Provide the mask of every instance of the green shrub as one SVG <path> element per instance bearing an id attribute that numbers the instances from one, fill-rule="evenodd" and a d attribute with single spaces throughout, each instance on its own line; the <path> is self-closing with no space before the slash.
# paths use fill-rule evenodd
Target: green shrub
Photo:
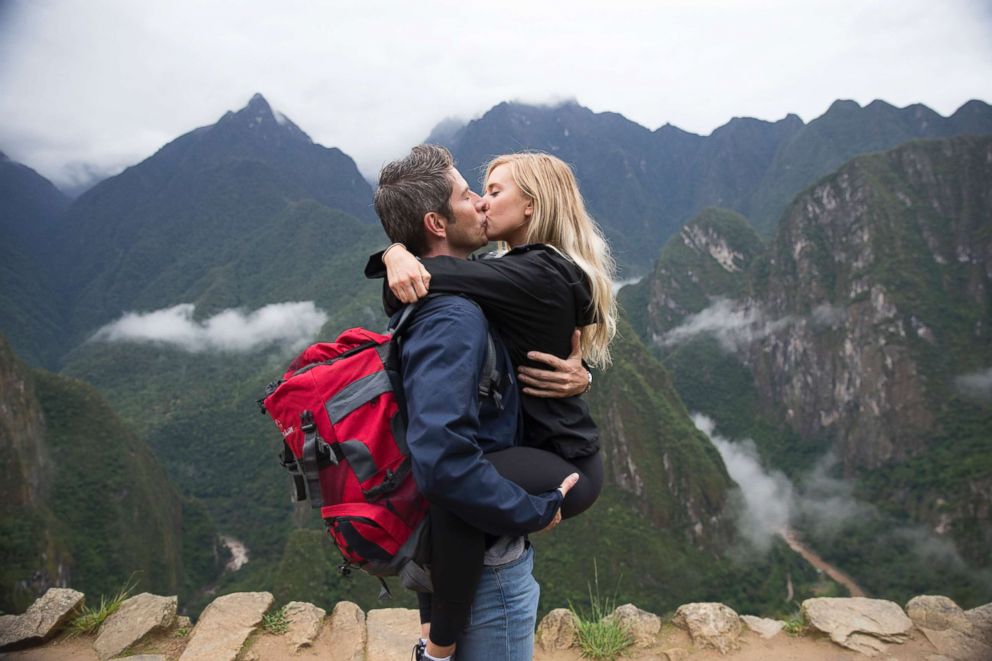
<path id="1" fill-rule="evenodd" d="M 278 635 L 286 633 L 289 626 L 289 622 L 286 616 L 285 606 L 263 615 L 263 619 L 262 626 L 265 631 L 271 634 Z"/>
<path id="2" fill-rule="evenodd" d="M 84 606 L 79 613 L 71 622 L 69 626 L 69 636 L 75 636 L 95 633 L 106 619 L 112 614 L 117 611 L 123 601 L 127 599 L 138 583 L 133 576 L 112 596 L 101 595 L 99 607 L 92 607 Z"/>
<path id="3" fill-rule="evenodd" d="M 598 580 L 598 567 L 594 561 L 594 586 L 589 586 L 590 607 L 588 613 L 577 610 L 570 601 L 569 608 L 576 622 L 578 643 L 583 657 L 600 660 L 612 660 L 621 655 L 633 642 L 630 633 L 617 622 L 606 617 L 616 608 L 616 591 L 613 597 L 601 598 Z"/>
<path id="4" fill-rule="evenodd" d="M 804 617 L 801 612 L 796 612 L 786 620 L 783 630 L 790 635 L 795 636 L 799 636 L 804 634 L 808 625 Z"/>

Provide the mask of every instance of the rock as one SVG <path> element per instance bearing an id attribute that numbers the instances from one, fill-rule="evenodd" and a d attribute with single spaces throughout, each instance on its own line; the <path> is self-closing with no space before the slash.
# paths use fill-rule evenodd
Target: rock
<path id="1" fill-rule="evenodd" d="M 910 600 L 905 607 L 906 612 L 910 618 L 918 627 L 941 631 L 949 629 L 956 630 L 969 636 L 973 634 L 974 627 L 964 612 L 954 601 L 944 596 L 917 596 Z"/>
<path id="2" fill-rule="evenodd" d="M 110 661 L 168 661 L 168 657 L 163 654 L 142 654 L 138 655 L 117 657 Z"/>
<path id="3" fill-rule="evenodd" d="M 419 638 L 420 626 L 419 614 L 417 610 L 409 609 L 390 608 L 369 610 L 367 618 L 367 659 L 378 661 L 408 661 L 413 646 Z"/>
<path id="4" fill-rule="evenodd" d="M 974 636 L 982 640 L 987 644 L 992 645 L 992 602 L 966 611 L 965 614 L 969 621 L 973 626 Z"/>
<path id="5" fill-rule="evenodd" d="M 748 615 L 743 615 L 739 617 L 749 629 L 765 639 L 770 639 L 782 631 L 784 624 L 782 621 L 775 620 Z"/>
<path id="6" fill-rule="evenodd" d="M 680 648 L 672 648 L 661 652 L 665 657 L 663 661 L 686 661 L 689 657 L 688 652 Z"/>
<path id="7" fill-rule="evenodd" d="M 158 596 L 147 593 L 141 593 L 122 602 L 119 608 L 104 621 L 94 642 L 94 650 L 101 659 L 107 659 L 118 656 L 151 633 L 170 628 L 176 621 L 177 596 L 166 597 Z"/>
<path id="8" fill-rule="evenodd" d="M 179 661 L 234 661 L 248 637 L 260 623 L 263 615 L 272 604 L 273 596 L 267 592 L 254 592 L 252 593 L 234 593 L 219 597 L 208 605 L 191 633 L 189 641 Z"/>
<path id="9" fill-rule="evenodd" d="M 816 598 L 804 600 L 801 610 L 807 622 L 816 629 L 829 635 L 833 642 L 868 656 L 873 656 L 885 650 L 884 642 L 902 643 L 907 639 L 909 631 L 913 628 L 913 623 L 897 604 L 890 601 L 858 597 L 848 598 Z"/>
<path id="10" fill-rule="evenodd" d="M 537 629 L 537 639 L 543 648 L 548 651 L 563 650 L 571 648 L 575 643 L 577 631 L 577 626 L 573 614 L 567 609 L 559 608 L 551 611 L 540 622 Z"/>
<path id="11" fill-rule="evenodd" d="M 924 661 L 955 661 L 949 657 L 938 654 L 933 655 L 928 655 Z"/>
<path id="12" fill-rule="evenodd" d="M 737 641 L 742 628 L 740 618 L 731 608 L 719 603 L 689 603 L 678 608 L 673 621 L 676 625 L 688 631 L 694 644 L 700 647 L 713 646 L 723 654 L 739 648 Z"/>
<path id="13" fill-rule="evenodd" d="M 181 615 L 176 618 L 175 626 L 178 630 L 182 628 L 191 629 L 192 627 L 192 620 L 187 616 L 183 616 Z"/>
<path id="14" fill-rule="evenodd" d="M 936 630 L 920 627 L 921 631 L 940 654 L 961 661 L 987 661 L 992 658 L 992 647 L 978 639 L 970 637 L 954 629 Z"/>
<path id="15" fill-rule="evenodd" d="M 606 619 L 614 621 L 630 633 L 635 645 L 639 647 L 648 647 L 654 644 L 661 627 L 661 618 L 655 614 L 642 610 L 631 604 L 626 604 L 616 608 Z"/>
<path id="16" fill-rule="evenodd" d="M 284 613 L 289 623 L 287 634 L 294 653 L 298 653 L 302 647 L 310 647 L 319 633 L 326 611 L 310 603 L 294 601 L 286 604 Z"/>
<path id="17" fill-rule="evenodd" d="M 24 614 L 0 616 L 0 649 L 43 641 L 57 632 L 84 602 L 84 595 L 77 591 L 65 588 L 50 588 L 28 608 Z"/>
<path id="18" fill-rule="evenodd" d="M 335 659 L 342 661 L 365 661 L 366 633 L 366 618 L 365 614 L 358 605 L 347 601 L 343 601 L 336 604 L 329 618 L 330 636 L 335 652 Z M 419 633 L 419 617 L 417 633 Z"/>

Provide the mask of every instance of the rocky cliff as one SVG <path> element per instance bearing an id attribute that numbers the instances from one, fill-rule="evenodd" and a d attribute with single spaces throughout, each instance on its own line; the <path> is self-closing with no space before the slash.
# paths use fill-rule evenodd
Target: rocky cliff
<path id="1" fill-rule="evenodd" d="M 23 366 L 0 337 L 0 489 L 0 547 L 4 561 L 0 577 L 0 606 L 4 611 L 23 607 L 48 586 L 74 584 L 108 594 L 131 576 L 138 584 L 161 590 L 184 591 L 187 578 L 199 586 L 218 572 L 211 532 L 204 539 L 200 529 L 210 521 L 193 524 L 193 517 L 184 519 L 184 511 L 197 509 L 195 503 L 183 501 L 146 445 L 127 429 L 93 388 L 77 381 Z M 195 538 L 197 545 L 183 544 Z"/>
<path id="2" fill-rule="evenodd" d="M 967 557 L 985 567 L 992 528 L 988 506 L 992 474 L 987 432 L 990 423 L 989 392 L 981 376 L 992 362 L 990 281 L 992 277 L 992 139 L 966 137 L 913 143 L 887 152 L 859 157 L 805 191 L 792 202 L 771 244 L 763 249 L 736 219 L 714 225 L 712 211 L 693 221 L 665 247 L 651 277 L 622 294 L 626 306 L 643 308 L 638 328 L 664 355 L 689 406 L 720 417 L 725 426 L 756 438 L 770 464 L 793 470 L 831 452 L 843 475 L 859 484 L 864 496 L 888 510 L 906 512 L 937 535 L 953 538 Z"/>

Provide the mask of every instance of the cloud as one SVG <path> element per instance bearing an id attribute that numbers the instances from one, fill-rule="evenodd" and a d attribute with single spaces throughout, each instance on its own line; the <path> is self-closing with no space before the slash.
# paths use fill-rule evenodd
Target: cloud
<path id="1" fill-rule="evenodd" d="M 814 308 L 810 316 L 814 325 L 818 327 L 835 327 L 846 318 L 846 311 L 843 307 L 835 306 L 829 303 L 822 303 Z"/>
<path id="2" fill-rule="evenodd" d="M 697 428 L 705 433 L 719 452 L 731 477 L 740 487 L 746 508 L 737 522 L 739 532 L 761 551 L 768 551 L 775 535 L 788 528 L 792 515 L 794 496 L 793 485 L 781 471 L 767 471 L 762 467 L 754 442 L 749 439 L 736 443 L 714 433 L 714 422 L 709 418 L 698 413 L 691 416 Z"/>
<path id="3" fill-rule="evenodd" d="M 10 156 L 63 183 L 65 162 L 92 163 L 102 172 L 133 164 L 184 132 L 208 124 L 260 92 L 319 143 L 339 148 L 355 158 L 366 177 L 419 141 L 445 116 L 471 118 L 507 99 L 549 102 L 573 97 L 596 112 L 615 111 L 651 129 L 667 123 L 704 134 L 740 115 L 775 120 L 793 111 L 809 122 L 840 97 L 866 104 L 879 97 L 900 106 L 922 102 L 947 115 L 967 100 L 992 96 L 988 8 L 979 2 L 824 0 L 699 3 L 693 0 L 604 3 L 597 0 L 574 0 L 565 14 L 557 3 L 426 0 L 417 3 L 267 2 L 252 0 L 236 3 L 177 0 L 158 3 L 102 0 L 95 12 L 91 3 L 6 0 L 0 21 L 0 144 Z"/>
<path id="4" fill-rule="evenodd" d="M 921 566 L 944 572 L 956 580 L 972 581 L 992 589 L 992 570 L 970 567 L 960 554 L 953 541 L 920 524 L 906 525 L 854 495 L 855 483 L 832 476 L 838 464 L 837 456 L 830 451 L 794 483 L 779 471 L 764 469 L 752 439 L 732 440 L 716 434 L 714 420 L 695 412 L 691 417 L 697 428 L 707 435 L 720 454 L 730 475 L 740 488 L 744 506 L 736 522 L 739 533 L 759 552 L 767 552 L 777 534 L 795 526 L 826 548 L 853 533 L 871 529 L 872 537 L 862 542 L 861 551 L 868 553 L 884 550 L 907 571 L 918 571 Z"/>
<path id="5" fill-rule="evenodd" d="M 955 386 L 961 394 L 971 399 L 984 400 L 992 399 L 992 367 L 983 370 L 959 376 L 955 380 Z"/>
<path id="6" fill-rule="evenodd" d="M 833 535 L 852 522 L 867 520 L 877 512 L 873 506 L 854 497 L 854 483 L 833 476 L 838 461 L 832 451 L 826 454 L 795 484 L 780 471 L 767 469 L 763 466 L 753 439 L 732 440 L 715 433 L 715 421 L 704 415 L 695 412 L 691 417 L 696 427 L 708 436 L 720 454 L 731 477 L 740 488 L 746 506 L 737 523 L 739 531 L 761 551 L 767 550 L 775 536 L 800 521 L 818 535 Z"/>
<path id="7" fill-rule="evenodd" d="M 746 347 L 749 343 L 776 332 L 793 322 L 794 318 L 788 316 L 780 319 L 770 320 L 758 306 L 753 304 L 745 305 L 726 298 L 715 298 L 710 306 L 698 313 L 688 317 L 678 326 L 665 333 L 658 341 L 665 347 L 683 343 L 701 334 L 708 334 L 714 336 L 726 351 L 737 351 Z"/>
<path id="8" fill-rule="evenodd" d="M 129 312 L 96 332 L 91 340 L 107 342 L 143 342 L 170 346 L 193 353 L 212 351 L 239 353 L 275 345 L 297 351 L 314 338 L 329 317 L 325 312 L 317 308 L 312 301 L 271 304 L 250 312 L 238 309 L 228 309 L 200 322 L 194 318 L 195 305 L 183 304 L 150 312 Z"/>

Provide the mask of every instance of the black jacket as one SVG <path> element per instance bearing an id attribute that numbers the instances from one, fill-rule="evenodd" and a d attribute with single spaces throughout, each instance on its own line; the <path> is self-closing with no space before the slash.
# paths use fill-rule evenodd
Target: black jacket
<path id="1" fill-rule="evenodd" d="M 462 293 L 478 303 L 509 351 L 513 365 L 543 366 L 525 358 L 528 351 L 535 350 L 566 358 L 570 352 L 572 333 L 575 327 L 594 323 L 590 289 L 584 273 L 569 259 L 554 249 L 542 244 L 533 244 L 515 248 L 499 258 L 464 260 L 451 257 L 435 257 L 422 260 L 431 275 L 431 293 Z M 524 416 L 524 444 L 552 450 L 568 459 L 593 454 L 599 447 L 598 431 L 584 400 L 579 397 L 559 399 L 524 396 L 522 400 Z M 369 278 L 382 278 L 385 274 L 380 252 L 370 257 L 365 273 Z M 384 286 L 384 304 L 387 314 L 393 314 L 400 305 L 388 288 Z"/>

